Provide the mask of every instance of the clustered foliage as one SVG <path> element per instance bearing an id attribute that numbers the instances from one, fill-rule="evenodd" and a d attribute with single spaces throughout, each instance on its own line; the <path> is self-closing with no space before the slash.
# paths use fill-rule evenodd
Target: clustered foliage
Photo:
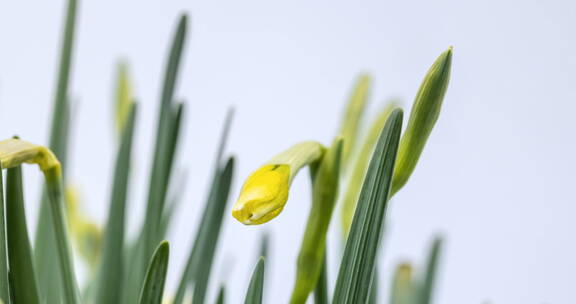
<path id="1" fill-rule="evenodd" d="M 127 68 L 120 64 L 117 81 L 115 121 L 119 136 L 107 222 L 102 230 L 80 213 L 78 196 L 66 180 L 71 105 L 68 86 L 74 43 L 77 0 L 68 0 L 66 19 L 48 148 L 31 144 L 17 138 L 0 141 L 0 164 L 6 175 L 5 186 L 0 169 L 0 300 L 4 303 L 163 303 L 205 303 L 221 227 L 227 207 L 235 159 L 223 154 L 234 111 L 228 111 L 218 148 L 208 196 L 184 269 L 178 269 L 180 279 L 174 295 L 165 295 L 164 290 L 169 258 L 169 245 L 165 238 L 175 209 L 180 199 L 173 183 L 177 179 L 174 160 L 180 139 L 180 129 L 185 106 L 174 97 L 181 57 L 186 42 L 187 15 L 180 16 L 169 51 L 160 99 L 153 159 L 151 163 L 146 211 L 141 227 L 134 239 L 127 239 L 125 230 L 133 137 L 138 105 L 133 99 Z M 287 202 L 290 183 L 301 168 L 309 166 L 312 186 L 311 206 L 296 266 L 297 270 L 290 303 L 305 303 L 313 295 L 313 303 L 382 303 L 378 288 L 377 258 L 389 201 L 406 183 L 413 172 L 439 114 L 449 80 L 452 52 L 450 48 L 439 56 L 426 75 L 415 98 L 406 129 L 402 132 L 403 112 L 393 101 L 386 105 L 365 131 L 363 118 L 369 94 L 370 78 L 366 75 L 361 76 L 354 87 L 339 130 L 331 144 L 326 147 L 317 142 L 303 142 L 279 154 L 253 173 L 246 181 L 233 211 L 234 217 L 246 225 L 264 224 L 280 214 Z M 426 268 L 415 274 L 411 264 L 399 264 L 394 276 L 389 302 L 393 304 L 430 304 L 442 239 L 436 238 L 431 248 Z M 24 163 L 38 164 L 46 177 L 33 247 L 28 233 L 24 207 L 23 180 L 20 166 Z M 326 237 L 336 205 L 341 205 L 342 256 L 335 286 L 328 286 Z M 244 303 L 261 303 L 264 287 L 267 238 L 263 238 L 261 252 L 245 294 Z M 81 290 L 77 285 L 72 246 L 88 267 L 88 280 Z M 209 302 L 225 303 L 225 286 L 220 286 L 218 296 Z"/>

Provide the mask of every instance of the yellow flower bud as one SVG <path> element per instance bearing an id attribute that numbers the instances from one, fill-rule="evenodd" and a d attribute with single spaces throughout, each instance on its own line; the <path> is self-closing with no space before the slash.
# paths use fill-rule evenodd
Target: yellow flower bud
<path id="1" fill-rule="evenodd" d="M 303 142 L 296 145 L 276 156 L 263 166 L 251 174 L 247 179 L 243 186 L 238 199 L 232 210 L 232 215 L 240 222 L 247 225 L 257 225 L 265 223 L 276 217 L 283 209 L 287 201 L 290 185 L 297 173 L 301 168 L 314 162 L 320 159 L 324 152 L 323 146 L 317 142 Z"/>
<path id="2" fill-rule="evenodd" d="M 61 169 L 60 163 L 53 153 L 46 147 L 37 145 L 15 138 L 0 141 L 0 163 L 3 169 L 13 168 L 20 165 L 23 163 L 37 164 L 44 173 L 49 181 L 59 178 L 61 173 Z"/>

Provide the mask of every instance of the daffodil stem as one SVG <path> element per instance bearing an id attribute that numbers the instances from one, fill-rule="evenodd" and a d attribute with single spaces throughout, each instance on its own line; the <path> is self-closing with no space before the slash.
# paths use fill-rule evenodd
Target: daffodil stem
<path id="1" fill-rule="evenodd" d="M 74 275 L 74 267 L 67 231 L 66 218 L 64 210 L 63 197 L 63 191 L 62 178 L 60 172 L 60 166 L 55 168 L 45 171 L 46 183 L 50 206 L 51 206 L 53 222 L 58 251 L 58 256 L 62 272 L 64 299 L 66 304 L 74 304 L 79 303 L 79 294 Z"/>
<path id="2" fill-rule="evenodd" d="M 309 295 L 315 287 L 321 274 L 324 259 L 326 243 L 326 237 L 338 192 L 338 187 L 340 163 L 342 152 L 342 139 L 336 139 L 331 147 L 318 162 L 310 166 L 313 187 L 312 192 L 313 192 L 312 205 L 308 219 L 305 232 L 297 262 L 297 269 L 296 280 L 290 302 L 292 304 L 300 304 L 305 303 Z"/>

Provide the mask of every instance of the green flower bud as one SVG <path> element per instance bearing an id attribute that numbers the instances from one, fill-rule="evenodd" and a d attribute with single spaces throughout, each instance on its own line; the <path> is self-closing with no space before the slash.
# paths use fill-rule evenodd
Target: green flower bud
<path id="1" fill-rule="evenodd" d="M 445 93 L 448 86 L 450 75 L 452 56 L 452 46 L 438 57 L 429 70 L 424 79 L 415 98 L 406 130 L 405 131 L 400 142 L 392 183 L 391 196 L 399 190 L 405 185 L 413 171 L 423 150 L 427 140 L 438 118 Z"/>

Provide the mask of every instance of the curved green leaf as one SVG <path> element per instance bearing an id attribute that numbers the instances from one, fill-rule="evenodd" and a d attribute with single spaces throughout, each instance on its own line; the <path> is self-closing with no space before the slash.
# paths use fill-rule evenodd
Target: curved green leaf
<path id="1" fill-rule="evenodd" d="M 162 304 L 162 299 L 168 266 L 169 254 L 169 243 L 166 241 L 162 241 L 154 252 L 152 259 L 149 264 L 142 288 L 141 288 L 139 304 Z"/>
<path id="2" fill-rule="evenodd" d="M 250 282 L 247 292 L 244 304 L 262 304 L 263 293 L 264 271 L 265 266 L 264 263 L 264 258 L 260 258 L 255 269 L 254 270 Z"/>

